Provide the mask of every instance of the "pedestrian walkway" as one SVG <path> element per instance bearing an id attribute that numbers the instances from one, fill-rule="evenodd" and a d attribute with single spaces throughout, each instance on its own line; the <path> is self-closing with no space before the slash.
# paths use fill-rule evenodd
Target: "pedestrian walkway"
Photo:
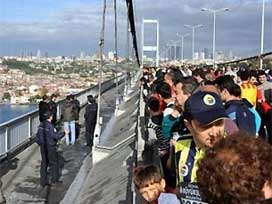
<path id="1" fill-rule="evenodd" d="M 106 132 L 107 134 L 102 135 L 107 138 L 103 144 L 94 148 L 93 154 L 91 159 L 87 157 L 82 166 L 80 172 L 68 191 L 64 199 L 61 203 L 64 204 L 111 204 L 119 203 L 128 204 L 132 204 L 133 197 L 132 190 L 132 169 L 136 159 L 136 134 L 138 110 L 139 95 L 138 91 L 134 90 L 133 94 L 130 95 L 129 99 L 125 104 L 121 105 L 114 121 L 110 127 L 110 131 Z M 95 166 L 90 170 L 88 174 L 84 173 L 88 169 L 89 162 L 94 162 Z"/>
<path id="2" fill-rule="evenodd" d="M 3 184 L 3 190 L 7 199 L 7 203 L 13 204 L 30 203 L 49 203 L 51 204 L 58 203 L 62 200 L 78 172 L 83 163 L 84 159 L 90 155 L 90 151 L 88 147 L 85 146 L 85 139 L 84 135 L 85 131 L 85 127 L 81 127 L 81 134 L 79 139 L 74 146 L 66 146 L 64 140 L 62 140 L 60 146 L 62 173 L 61 180 L 64 182 L 55 187 L 51 187 L 41 188 L 39 185 L 40 156 L 39 147 L 35 144 L 34 144 L 11 160 L 1 164 L 1 173 Z M 102 100 L 101 111 L 105 124 L 110 120 L 110 116 L 114 113 L 114 107 L 116 99 L 116 89 L 112 89 L 103 94 Z M 84 123 L 83 119 L 84 109 L 80 113 L 80 124 Z M 90 162 L 88 169 L 92 167 Z M 113 106 L 109 106 L 110 103 Z"/>

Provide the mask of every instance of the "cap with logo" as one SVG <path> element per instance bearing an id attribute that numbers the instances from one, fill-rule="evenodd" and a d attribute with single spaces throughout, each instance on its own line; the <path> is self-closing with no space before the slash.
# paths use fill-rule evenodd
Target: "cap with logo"
<path id="1" fill-rule="evenodd" d="M 189 97 L 185 103 L 184 112 L 184 118 L 191 121 L 192 120 L 196 120 L 202 124 L 207 125 L 217 120 L 224 118 L 228 118 L 227 113 L 226 115 L 225 109 L 222 102 L 220 98 L 217 94 L 212 92 L 199 91 Z"/>

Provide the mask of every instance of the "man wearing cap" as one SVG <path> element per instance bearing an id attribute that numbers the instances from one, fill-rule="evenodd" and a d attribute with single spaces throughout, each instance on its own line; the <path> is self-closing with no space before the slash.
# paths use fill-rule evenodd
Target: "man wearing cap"
<path id="1" fill-rule="evenodd" d="M 174 149 L 175 167 L 177 174 L 177 179 L 179 188 L 180 186 L 181 199 L 186 200 L 188 195 L 184 192 L 189 192 L 188 189 L 192 188 L 197 190 L 196 179 L 196 173 L 198 169 L 198 162 L 204 155 L 205 150 L 211 147 L 224 137 L 225 133 L 225 119 L 227 116 L 223 105 L 221 100 L 217 94 L 210 92 L 198 91 L 187 99 L 184 105 L 184 122 L 191 134 L 181 136 L 177 141 L 172 141 Z M 194 198 L 196 199 L 191 201 L 197 200 L 202 198 Z"/>
<path id="2" fill-rule="evenodd" d="M 50 165 L 52 176 L 52 184 L 59 182 L 59 164 L 58 160 L 57 141 L 60 139 L 64 136 L 64 133 L 59 132 L 60 133 L 57 132 L 52 123 L 53 117 L 53 113 L 49 111 L 46 111 L 43 116 L 45 120 L 39 125 L 37 135 L 37 143 L 40 145 L 41 159 L 40 176 L 41 174 L 40 182 L 40 186 L 44 187 L 49 184 L 48 177 L 48 168 Z M 67 129 L 66 131 L 65 133 L 67 133 Z"/>

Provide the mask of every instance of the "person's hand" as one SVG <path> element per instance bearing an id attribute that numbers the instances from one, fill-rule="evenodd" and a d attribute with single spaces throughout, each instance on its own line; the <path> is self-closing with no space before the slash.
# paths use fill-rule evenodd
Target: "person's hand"
<path id="1" fill-rule="evenodd" d="M 170 146 L 175 146 L 176 140 L 172 139 L 170 141 Z"/>
<path id="2" fill-rule="evenodd" d="M 68 135 L 69 133 L 69 129 L 64 129 L 65 134 Z"/>
<path id="3" fill-rule="evenodd" d="M 159 156 L 163 156 L 168 152 L 165 150 L 161 151 L 159 151 Z"/>

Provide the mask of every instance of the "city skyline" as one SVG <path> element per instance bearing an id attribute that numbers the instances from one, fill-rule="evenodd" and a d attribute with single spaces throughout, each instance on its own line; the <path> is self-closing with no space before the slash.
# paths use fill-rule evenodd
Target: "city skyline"
<path id="1" fill-rule="evenodd" d="M 7 55 L 19 56 L 23 52 L 36 53 L 39 48 L 43 53 L 48 52 L 49 56 L 66 55 L 64 56 L 78 55 L 83 52 L 89 55 L 93 54 L 97 51 L 99 35 L 101 27 L 102 5 L 102 1 L 96 0 L 61 0 L 57 1 L 49 0 L 32 0 L 24 1 L 16 0 L 10 1 L 6 0 L 2 0 L 0 8 L 0 56 Z M 165 0 L 135 0 L 135 10 L 137 23 L 138 45 L 140 45 L 140 23 L 142 18 L 158 19 L 160 22 L 160 32 L 161 36 L 160 45 L 161 49 L 166 45 L 169 40 L 178 40 L 175 33 L 190 33 L 189 29 L 183 27 L 184 24 L 203 24 L 204 26 L 196 31 L 195 38 L 195 50 L 202 50 L 206 48 L 212 49 L 212 14 L 207 12 L 200 12 L 203 7 L 214 9 L 225 7 L 230 8 L 229 12 L 220 13 L 217 15 L 216 40 L 216 51 L 222 50 L 226 52 L 231 49 L 235 55 L 242 56 L 257 55 L 260 51 L 260 40 L 262 0 L 241 0 L 237 1 L 231 0 L 220 0 L 216 1 L 208 0 L 171 0 L 170 4 Z M 117 1 L 118 19 L 118 40 L 119 54 L 126 57 L 126 31 L 127 27 L 126 14 L 126 6 L 125 1 Z M 112 0 L 107 5 L 105 44 L 105 53 L 114 50 L 113 5 Z M 266 52 L 272 50 L 272 2 L 267 0 L 265 10 L 265 27 L 264 50 Z M 191 52 L 191 35 L 185 39 L 184 47 L 185 45 L 184 54 L 185 58 L 190 58 Z M 148 42 L 152 42 L 151 28 L 148 33 L 150 39 L 146 38 Z"/>

